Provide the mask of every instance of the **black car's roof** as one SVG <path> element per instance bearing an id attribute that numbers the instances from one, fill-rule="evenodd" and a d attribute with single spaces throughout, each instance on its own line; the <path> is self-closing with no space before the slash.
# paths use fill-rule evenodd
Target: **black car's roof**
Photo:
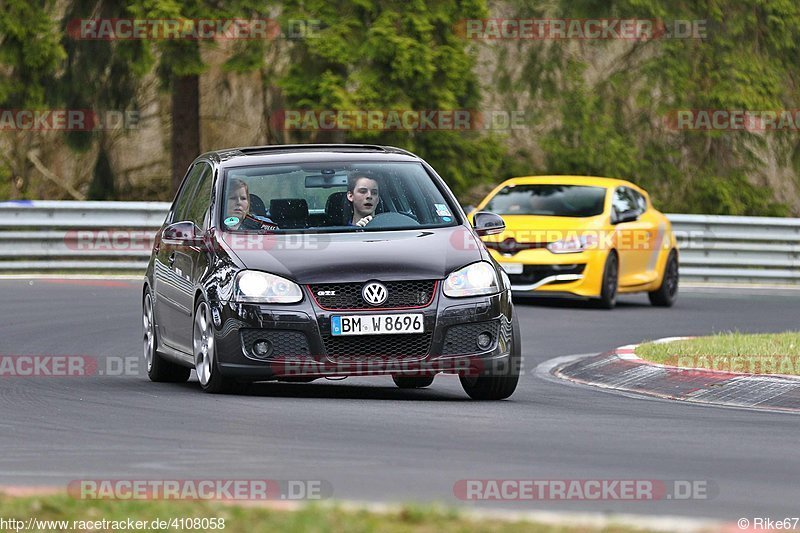
<path id="1" fill-rule="evenodd" d="M 255 147 L 246 147 L 226 149 L 205 153 L 198 158 L 217 162 L 226 167 L 244 166 L 266 164 L 306 163 L 310 162 L 352 159 L 356 156 L 359 161 L 381 161 L 388 162 L 421 161 L 418 157 L 407 151 L 399 148 L 388 146 L 356 144 L 298 144 L 294 145 L 275 145 Z"/>

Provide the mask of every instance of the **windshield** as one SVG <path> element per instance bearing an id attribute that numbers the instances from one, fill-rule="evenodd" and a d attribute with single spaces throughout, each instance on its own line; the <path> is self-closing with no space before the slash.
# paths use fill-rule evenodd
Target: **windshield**
<path id="1" fill-rule="evenodd" d="M 500 215 L 533 215 L 575 217 L 589 217 L 601 214 L 604 210 L 606 188 L 601 187 L 549 184 L 533 184 L 531 185 L 512 185 L 503 188 L 491 199 L 484 209 Z"/>
<path id="2" fill-rule="evenodd" d="M 221 227 L 228 232 L 337 232 L 412 229 L 452 226 L 458 223 L 452 207 L 444 197 L 420 163 L 364 163 L 316 162 L 296 165 L 266 165 L 230 168 L 226 170 L 222 201 Z"/>

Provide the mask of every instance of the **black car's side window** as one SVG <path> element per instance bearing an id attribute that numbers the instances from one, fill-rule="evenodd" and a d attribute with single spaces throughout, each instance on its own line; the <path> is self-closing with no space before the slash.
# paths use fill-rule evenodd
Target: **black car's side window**
<path id="1" fill-rule="evenodd" d="M 204 163 L 199 163 L 194 165 L 187 175 L 175 201 L 175 206 L 173 211 L 172 222 L 180 222 L 188 220 L 188 213 L 190 204 L 194 196 L 198 181 L 204 169 L 207 165 Z"/>
<path id="2" fill-rule="evenodd" d="M 213 172 L 211 166 L 206 163 L 198 163 L 197 167 L 202 168 L 198 186 L 192 196 L 185 220 L 190 220 L 201 229 L 207 229 L 208 213 L 210 208 L 213 179 Z"/>

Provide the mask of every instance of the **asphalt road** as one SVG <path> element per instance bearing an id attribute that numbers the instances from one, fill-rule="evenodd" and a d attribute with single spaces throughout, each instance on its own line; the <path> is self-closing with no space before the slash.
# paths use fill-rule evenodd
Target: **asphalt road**
<path id="1" fill-rule="evenodd" d="M 300 479 L 329 481 L 335 498 L 363 501 L 415 501 L 522 510 L 593 511 L 705 517 L 736 521 L 740 517 L 790 517 L 800 515 L 800 416 L 718 408 L 626 397 L 540 378 L 532 371 L 536 365 L 556 356 L 604 351 L 623 344 L 666 336 L 700 334 L 734 329 L 756 332 L 797 330 L 800 293 L 744 294 L 711 291 L 682 293 L 676 307 L 667 310 L 650 307 L 644 296 L 623 297 L 617 309 L 609 312 L 566 302 L 518 304 L 526 371 L 515 394 L 506 402 L 472 403 L 463 392 L 456 377 L 441 375 L 427 391 L 400 391 L 385 377 L 316 382 L 311 384 L 258 384 L 241 396 L 202 395 L 195 380 L 183 385 L 149 383 L 140 360 L 132 375 L 77 377 L 0 377 L 0 485 L 63 485 L 75 479 Z M 0 282 L 0 355 L 82 355 L 132 361 L 141 354 L 140 283 L 5 280 Z M 453 484 L 462 479 L 593 479 L 702 480 L 719 491 L 712 499 L 645 501 L 462 502 L 453 495 Z"/>

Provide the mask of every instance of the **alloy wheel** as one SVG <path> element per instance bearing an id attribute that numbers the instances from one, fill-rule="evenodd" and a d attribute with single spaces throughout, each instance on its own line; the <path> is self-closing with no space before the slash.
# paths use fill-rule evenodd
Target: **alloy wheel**
<path id="1" fill-rule="evenodd" d="M 207 385 L 211 379 L 214 362 L 214 337 L 211 325 L 209 306 L 204 302 L 201 302 L 197 309 L 194 322 L 193 345 L 195 361 L 195 369 L 199 380 L 202 385 Z"/>
<path id="2" fill-rule="evenodd" d="M 143 313 L 143 350 L 147 371 L 150 372 L 153 365 L 155 348 L 153 310 L 152 299 L 149 293 L 144 298 Z"/>

